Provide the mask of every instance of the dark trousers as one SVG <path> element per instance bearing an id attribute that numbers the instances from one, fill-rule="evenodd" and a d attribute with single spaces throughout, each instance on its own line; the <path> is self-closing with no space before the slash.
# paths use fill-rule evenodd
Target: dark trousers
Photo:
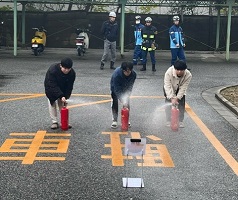
<path id="1" fill-rule="evenodd" d="M 112 100 L 112 104 L 111 108 L 112 106 L 112 111 L 113 121 L 117 121 L 118 119 L 118 98 L 114 92 L 111 93 Z M 130 110 L 130 101 L 129 97 L 125 100 L 127 102 L 125 102 L 126 104 L 128 109 Z"/>
<path id="2" fill-rule="evenodd" d="M 185 105 L 185 95 L 184 95 L 181 100 L 178 101 L 179 105 L 178 103 L 179 115 L 179 120 L 181 123 L 184 119 Z M 166 121 L 171 121 L 171 105 L 167 105 L 165 108 L 166 117 Z M 168 100 L 166 97 L 165 102 L 166 103 L 171 103 L 171 100 Z"/>
<path id="3" fill-rule="evenodd" d="M 151 50 L 153 51 L 149 51 L 150 56 L 151 60 L 151 63 L 154 64 L 156 63 L 155 56 L 155 50 Z M 143 64 L 146 64 L 147 62 L 147 56 L 148 50 L 142 50 Z"/>
<path id="4" fill-rule="evenodd" d="M 136 45 L 134 49 L 133 62 L 134 66 L 135 64 L 136 66 L 138 59 L 142 60 L 142 52 L 141 45 Z"/>
<path id="5" fill-rule="evenodd" d="M 174 64 L 178 57 L 180 61 L 181 60 L 182 60 L 186 62 L 185 56 L 183 48 L 171 48 L 171 53 L 172 57 L 171 61 L 171 65 L 175 65 Z"/>

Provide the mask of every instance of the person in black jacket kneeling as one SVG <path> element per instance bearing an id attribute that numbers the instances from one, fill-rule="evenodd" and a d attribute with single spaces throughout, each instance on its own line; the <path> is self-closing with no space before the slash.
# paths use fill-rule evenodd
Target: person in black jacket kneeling
<path id="1" fill-rule="evenodd" d="M 65 58 L 61 60 L 61 63 L 58 63 L 51 65 L 46 74 L 44 83 L 45 89 L 45 93 L 48 99 L 49 105 L 49 111 L 52 122 L 51 129 L 57 129 L 59 126 L 57 119 L 57 109 L 56 100 L 60 111 L 64 103 L 66 103 L 66 100 L 70 98 L 72 92 L 76 74 L 73 68 L 72 69 L 73 63 L 73 61 L 69 58 Z M 69 128 L 71 128 L 71 125 L 69 125 Z"/>

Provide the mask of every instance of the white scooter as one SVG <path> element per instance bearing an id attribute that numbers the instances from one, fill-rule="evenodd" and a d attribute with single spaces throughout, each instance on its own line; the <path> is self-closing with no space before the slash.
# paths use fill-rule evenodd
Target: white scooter
<path id="1" fill-rule="evenodd" d="M 86 52 L 86 51 L 89 47 L 89 38 L 88 34 L 89 30 L 87 29 L 79 29 L 79 27 L 76 31 L 77 36 L 76 39 L 76 45 L 78 56 L 84 55 Z"/>

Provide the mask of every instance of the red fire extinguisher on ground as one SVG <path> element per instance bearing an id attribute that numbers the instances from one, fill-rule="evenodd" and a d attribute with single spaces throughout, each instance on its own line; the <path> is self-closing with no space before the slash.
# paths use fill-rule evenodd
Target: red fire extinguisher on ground
<path id="1" fill-rule="evenodd" d="M 66 102 L 64 102 L 63 107 L 61 109 L 61 129 L 64 130 L 68 130 L 69 126 L 69 111 L 67 107 L 66 106 Z"/>
<path id="2" fill-rule="evenodd" d="M 171 129 L 174 131 L 178 131 L 179 125 L 179 110 L 177 105 L 175 104 L 173 104 L 171 110 Z"/>
<path id="3" fill-rule="evenodd" d="M 128 127 L 129 117 L 129 109 L 127 107 L 123 107 L 121 110 L 121 130 L 124 131 L 128 131 Z"/>

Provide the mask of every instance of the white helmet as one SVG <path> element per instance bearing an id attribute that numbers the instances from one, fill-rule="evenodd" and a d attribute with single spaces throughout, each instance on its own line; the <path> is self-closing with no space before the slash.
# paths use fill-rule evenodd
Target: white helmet
<path id="1" fill-rule="evenodd" d="M 145 22 L 152 22 L 152 18 L 150 17 L 146 17 L 145 20 Z"/>
<path id="2" fill-rule="evenodd" d="M 174 16 L 173 19 L 173 21 L 179 21 L 180 20 L 179 16 Z"/>
<path id="3" fill-rule="evenodd" d="M 140 17 L 139 15 L 135 17 L 136 20 L 140 20 L 141 19 L 141 15 Z"/>
<path id="4" fill-rule="evenodd" d="M 115 17 L 116 19 L 116 13 L 114 12 L 110 12 L 109 15 L 109 17 Z"/>

